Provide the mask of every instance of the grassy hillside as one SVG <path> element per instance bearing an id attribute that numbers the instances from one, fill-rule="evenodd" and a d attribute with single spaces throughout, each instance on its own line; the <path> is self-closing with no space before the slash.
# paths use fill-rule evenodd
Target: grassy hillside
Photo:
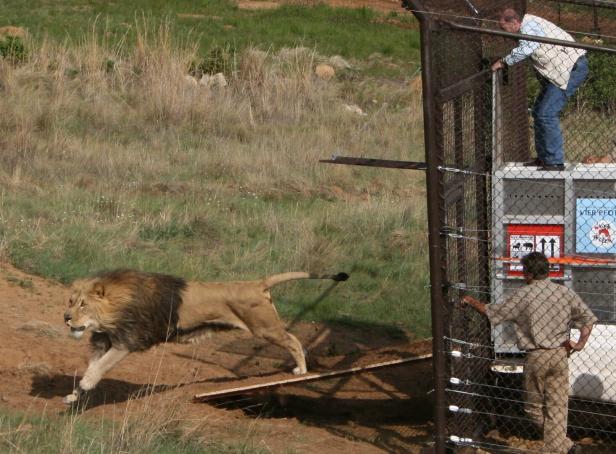
<path id="1" fill-rule="evenodd" d="M 319 301 L 328 284 L 311 282 L 288 284 L 276 290 L 280 312 L 286 317 L 365 324 L 372 328 L 400 326 L 424 337 L 429 332 L 424 182 L 419 172 L 334 166 L 318 163 L 333 154 L 419 160 L 423 158 L 420 92 L 403 67 L 416 68 L 415 50 L 407 56 L 402 49 L 412 47 L 415 32 L 383 24 L 375 13 L 292 6 L 268 12 L 248 13 L 222 2 L 152 2 L 145 15 L 169 13 L 165 20 L 134 20 L 128 25 L 130 40 L 109 40 L 98 27 L 89 33 L 86 17 L 100 12 L 99 23 L 120 24 L 133 18 L 141 3 L 84 2 L 83 8 L 76 2 L 42 3 L 29 17 L 20 2 L 10 2 L 4 16 L 14 24 L 30 27 L 26 59 L 18 64 L 0 60 L 0 250 L 4 258 L 27 270 L 65 282 L 103 268 L 132 267 L 202 279 L 248 279 L 286 270 L 347 271 L 353 277 Z M 205 49 L 184 38 L 195 32 L 176 12 L 214 13 L 251 24 L 254 35 L 239 33 L 244 25 L 228 31 L 255 45 Z M 229 86 L 211 89 L 186 82 L 190 67 L 222 58 Z M 310 47 L 294 47 L 297 41 L 276 22 L 293 16 L 309 18 L 300 22 L 321 40 Z M 335 78 L 327 82 L 313 76 L 316 64 L 329 61 L 328 49 L 347 55 L 351 68 L 340 68 Z M 361 28 L 364 39 L 326 39 L 318 30 L 336 18 L 340 37 Z M 405 61 L 376 53 L 381 43 Z M 359 105 L 364 115 L 347 110 L 348 105 Z M 63 42 L 63 31 L 75 37 Z M 49 31 L 50 39 L 42 39 L 42 30 Z M 294 46 L 277 48 L 287 41 Z"/>
<path id="2" fill-rule="evenodd" d="M 411 63 L 418 60 L 418 34 L 408 28 L 414 28 L 415 22 L 411 15 L 392 13 L 386 16 L 367 9 L 335 9 L 316 2 L 303 2 L 316 6 L 308 7 L 298 4 L 287 4 L 277 9 L 249 10 L 239 9 L 236 3 L 226 0 L 137 0 L 129 2 L 114 2 L 99 0 L 67 0 L 50 2 L 45 0 L 5 0 L 0 18 L 0 26 L 13 25 L 25 27 L 39 39 L 46 36 L 57 41 L 67 40 L 71 43 L 78 43 L 94 29 L 113 45 L 126 42 L 133 44 L 137 35 L 135 21 L 155 24 L 164 18 L 172 24 L 174 39 L 197 44 L 206 51 L 214 46 L 228 45 L 237 49 L 256 46 L 275 50 L 285 47 L 303 46 L 313 48 L 324 55 L 339 54 L 346 57 L 365 58 L 376 52 L 396 59 L 401 63 Z M 405 27 L 387 25 L 392 20 Z"/>

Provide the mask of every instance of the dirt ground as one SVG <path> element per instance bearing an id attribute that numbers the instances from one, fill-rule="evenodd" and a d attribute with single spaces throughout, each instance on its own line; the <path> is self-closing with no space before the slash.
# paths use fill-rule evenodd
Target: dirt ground
<path id="1" fill-rule="evenodd" d="M 208 439 L 233 442 L 248 438 L 256 446 L 274 452 L 292 451 L 305 453 L 342 452 L 366 453 L 387 452 L 418 452 L 431 439 L 430 360 L 421 360 L 410 364 L 359 375 L 280 388 L 257 396 L 244 396 L 205 403 L 193 403 L 193 395 L 215 390 L 294 377 L 290 372 L 291 362 L 284 351 L 264 344 L 243 333 L 228 332 L 215 335 L 206 342 L 195 345 L 167 345 L 156 347 L 145 353 L 131 355 L 108 374 L 89 398 L 84 415 L 98 422 L 103 418 L 123 418 L 128 412 L 143 416 L 143 408 L 158 408 L 184 421 L 189 430 Z M 4 324 L 0 346 L 0 405 L 31 414 L 59 414 L 66 411 L 61 398 L 72 390 L 73 384 L 83 374 L 88 355 L 88 341 L 69 338 L 62 319 L 68 295 L 67 288 L 59 284 L 26 274 L 7 264 L 0 264 L 0 313 Z M 291 328 L 308 349 L 310 371 L 330 371 L 430 353 L 430 342 L 412 340 L 402 331 L 388 335 L 370 333 L 370 329 L 352 329 L 304 323 Z M 147 393 L 138 394 L 147 385 L 151 385 Z"/>

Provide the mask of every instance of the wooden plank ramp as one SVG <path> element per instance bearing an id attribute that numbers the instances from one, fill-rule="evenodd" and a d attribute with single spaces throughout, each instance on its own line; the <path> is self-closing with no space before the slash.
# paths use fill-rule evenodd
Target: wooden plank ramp
<path id="1" fill-rule="evenodd" d="M 246 394 L 257 391 L 295 384 L 302 384 L 310 382 L 329 379 L 361 373 L 370 372 L 375 370 L 398 366 L 427 359 L 432 358 L 432 354 L 424 354 L 424 355 L 361 366 L 351 368 L 342 370 L 310 374 L 269 382 L 226 389 L 206 393 L 196 394 L 192 400 L 202 402 L 237 395 Z"/>

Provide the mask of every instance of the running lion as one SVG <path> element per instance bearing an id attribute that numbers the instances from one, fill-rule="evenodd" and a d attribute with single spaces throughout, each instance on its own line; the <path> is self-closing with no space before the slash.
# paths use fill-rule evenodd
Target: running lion
<path id="1" fill-rule="evenodd" d="M 288 272 L 253 281 L 219 282 L 207 283 L 189 281 L 169 275 L 128 270 L 115 270 L 75 281 L 72 286 L 69 306 L 63 317 L 73 338 L 80 339 L 86 330 L 92 331 L 90 342 L 93 350 L 86 372 L 76 388 L 62 400 L 68 405 L 77 401 L 84 392 L 94 389 L 104 375 L 131 352 L 144 351 L 157 344 L 168 341 L 179 342 L 194 341 L 213 329 L 241 329 L 288 350 L 297 364 L 292 373 L 303 374 L 307 372 L 304 350 L 298 339 L 285 330 L 273 304 L 269 289 L 278 284 L 295 279 L 330 279 L 343 282 L 349 278 L 345 272 L 334 275 L 317 275 L 304 272 Z"/>

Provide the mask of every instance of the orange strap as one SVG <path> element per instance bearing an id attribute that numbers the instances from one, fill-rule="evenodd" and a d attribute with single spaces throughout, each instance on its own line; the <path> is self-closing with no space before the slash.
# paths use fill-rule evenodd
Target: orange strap
<path id="1" fill-rule="evenodd" d="M 579 256 L 563 256 L 565 257 L 548 258 L 549 263 L 554 264 L 573 265 L 577 264 L 582 265 L 586 264 L 591 265 L 595 265 L 616 264 L 616 259 L 602 258 L 598 258 Z M 518 263 L 521 259 L 518 257 L 496 257 L 495 260 L 506 262 L 514 263 Z"/>

